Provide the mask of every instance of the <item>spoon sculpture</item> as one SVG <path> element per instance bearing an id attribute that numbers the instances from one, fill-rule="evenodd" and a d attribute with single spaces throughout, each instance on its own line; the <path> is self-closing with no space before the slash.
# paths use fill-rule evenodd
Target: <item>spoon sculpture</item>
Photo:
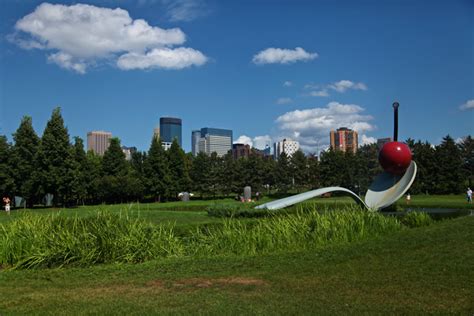
<path id="1" fill-rule="evenodd" d="M 329 187 L 317 189 L 285 198 L 263 204 L 256 207 L 258 209 L 265 209 L 274 210 L 279 209 L 331 192 L 338 192 L 350 196 L 358 203 L 371 210 L 380 210 L 393 204 L 407 192 L 411 186 L 416 176 L 417 170 L 416 164 L 412 159 L 411 151 L 406 144 L 398 141 L 398 112 L 399 102 L 393 103 L 394 113 L 394 136 L 393 141 L 385 144 L 382 148 L 379 154 L 379 161 L 384 171 L 375 178 L 365 195 L 365 201 L 360 198 L 357 194 L 343 187 Z"/>

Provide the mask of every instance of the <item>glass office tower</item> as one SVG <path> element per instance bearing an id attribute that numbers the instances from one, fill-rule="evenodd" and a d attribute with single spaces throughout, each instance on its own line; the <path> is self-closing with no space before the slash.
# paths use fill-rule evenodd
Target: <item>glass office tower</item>
<path id="1" fill-rule="evenodd" d="M 175 138 L 176 138 L 181 148 L 182 146 L 182 120 L 178 118 L 168 117 L 160 117 L 160 134 L 161 140 L 165 148 L 169 147 Z"/>

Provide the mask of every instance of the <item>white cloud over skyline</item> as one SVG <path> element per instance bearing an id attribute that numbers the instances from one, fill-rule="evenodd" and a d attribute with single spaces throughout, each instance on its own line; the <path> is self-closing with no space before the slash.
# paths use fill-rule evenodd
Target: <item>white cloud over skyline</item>
<path id="1" fill-rule="evenodd" d="M 300 61 L 309 61 L 314 59 L 318 57 L 318 53 L 312 53 L 305 51 L 302 47 L 297 47 L 294 49 L 268 48 L 263 50 L 253 56 L 252 62 L 258 65 L 269 64 L 289 64 L 294 63 Z"/>
<path id="2" fill-rule="evenodd" d="M 277 126 L 280 131 L 280 138 L 287 137 L 291 138 L 300 142 L 302 149 L 307 152 L 318 152 L 329 147 L 329 131 L 342 127 L 347 127 L 356 130 L 359 134 L 363 142 L 370 142 L 374 140 L 372 137 L 367 137 L 364 133 L 374 130 L 375 126 L 371 123 L 373 116 L 363 114 L 364 110 L 361 106 L 353 104 L 343 104 L 336 102 L 330 102 L 324 107 L 319 107 L 310 109 L 290 111 L 280 116 L 276 119 Z"/>
<path id="3" fill-rule="evenodd" d="M 248 144 L 250 147 L 260 149 L 265 149 L 266 146 L 271 146 L 272 142 L 272 138 L 268 135 L 257 136 L 253 138 L 250 137 L 245 135 L 241 135 L 232 143 L 236 144 L 240 143 L 241 144 Z"/>
<path id="4" fill-rule="evenodd" d="M 462 110 L 473 110 L 474 108 L 474 99 L 470 99 L 472 100 L 469 100 L 465 103 L 460 106 L 459 109 Z"/>
<path id="5" fill-rule="evenodd" d="M 131 57 L 140 58 L 140 62 L 128 62 L 128 68 L 119 67 L 125 69 L 131 69 L 131 65 L 136 64 L 138 69 L 144 69 L 143 65 L 154 68 L 181 69 L 192 65 L 201 66 L 207 59 L 201 52 L 188 48 L 170 48 L 176 45 L 182 45 L 186 40 L 185 34 L 178 28 L 163 29 L 159 27 L 150 25 L 143 19 L 132 19 L 127 11 L 119 8 L 114 9 L 98 7 L 84 4 L 68 5 L 42 3 L 31 13 L 18 20 L 15 25 L 16 33 L 8 38 L 24 49 L 40 49 L 49 52 L 48 60 L 57 64 L 63 68 L 75 71 L 82 74 L 86 72 L 87 68 L 102 60 L 115 60 L 122 57 L 129 61 Z"/>

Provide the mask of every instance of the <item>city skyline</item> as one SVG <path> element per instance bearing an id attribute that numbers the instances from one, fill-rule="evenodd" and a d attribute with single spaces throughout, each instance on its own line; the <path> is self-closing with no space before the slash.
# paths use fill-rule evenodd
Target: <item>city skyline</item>
<path id="1" fill-rule="evenodd" d="M 469 1 L 393 1 L 382 4 L 378 2 L 322 1 L 296 3 L 289 1 L 268 2 L 264 1 L 230 3 L 217 1 L 189 0 L 181 2 L 200 5 L 183 7 L 180 16 L 162 1 L 82 1 L 80 5 L 68 0 L 53 5 L 33 0 L 21 2 L 4 1 L 0 13 L 0 134 L 6 135 L 10 141 L 23 115 L 31 115 L 36 132 L 41 135 L 53 108 L 59 105 L 70 135 L 85 139 L 89 130 L 106 130 L 120 138 L 122 145 L 135 146 L 141 151 L 148 150 L 159 116 L 181 117 L 183 124 L 183 149 L 191 151 L 191 132 L 202 126 L 220 126 L 234 131 L 234 142 L 246 143 L 261 148 L 285 138 L 297 140 L 305 152 L 316 152 L 329 147 L 328 131 L 344 126 L 359 131 L 359 144 L 390 136 L 393 128 L 391 106 L 394 101 L 400 101 L 400 140 L 412 138 L 437 144 L 448 133 L 455 139 L 472 134 L 474 118 L 474 92 L 472 34 L 474 5 Z M 101 19 L 74 20 L 80 14 L 96 13 Z M 87 43 L 90 30 L 103 26 L 105 31 L 92 33 L 98 41 Z M 52 11 L 62 18 L 53 21 L 49 18 Z M 112 44 L 99 47 L 96 42 Z"/>

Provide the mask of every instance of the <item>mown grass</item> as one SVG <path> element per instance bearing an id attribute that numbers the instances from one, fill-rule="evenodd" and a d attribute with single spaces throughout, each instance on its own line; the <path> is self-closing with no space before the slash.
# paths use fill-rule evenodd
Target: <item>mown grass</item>
<path id="1" fill-rule="evenodd" d="M 286 315 L 291 314 L 342 314 L 455 314 L 472 315 L 474 311 L 474 270 L 472 266 L 474 258 L 474 216 L 439 222 L 433 225 L 400 231 L 374 239 L 365 240 L 350 244 L 340 244 L 320 249 L 253 256 L 234 256 L 165 258 L 141 264 L 102 265 L 86 268 L 31 270 L 0 270 L 0 315 L 18 314 L 95 314 L 106 315 L 129 314 L 133 315 L 166 314 L 209 314 L 218 315 L 241 314 L 249 315 L 262 314 Z"/>

